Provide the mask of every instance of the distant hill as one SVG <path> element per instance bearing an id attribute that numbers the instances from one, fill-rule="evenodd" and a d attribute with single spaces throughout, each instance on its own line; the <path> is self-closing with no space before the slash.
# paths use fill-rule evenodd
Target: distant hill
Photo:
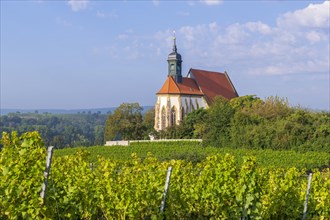
<path id="1" fill-rule="evenodd" d="M 107 108 L 101 108 L 81 109 L 68 109 L 70 110 L 62 109 L 11 109 L 1 108 L 0 111 L 0 115 L 6 115 L 10 113 L 18 113 L 16 112 L 25 113 L 38 113 L 43 114 L 47 113 L 52 114 L 79 114 L 77 113 L 86 114 L 91 114 L 95 113 L 108 114 L 109 112 L 113 112 L 117 107 L 111 107 Z M 154 107 L 152 106 L 142 106 L 142 107 L 144 110 L 144 112 Z"/>

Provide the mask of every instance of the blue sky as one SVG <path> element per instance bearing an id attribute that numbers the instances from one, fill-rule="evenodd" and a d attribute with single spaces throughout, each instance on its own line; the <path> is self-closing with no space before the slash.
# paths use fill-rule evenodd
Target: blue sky
<path id="1" fill-rule="evenodd" d="M 330 110 L 329 103 L 330 83 L 329 74 L 329 1 L 324 1 L 164 1 L 48 1 L 44 0 L 32 1 L 1 1 L 1 108 L 50 109 L 65 109 L 115 107 L 124 102 L 138 102 L 142 105 L 154 105 L 156 98 L 155 94 L 161 87 L 167 76 L 167 56 L 172 50 L 172 32 L 176 31 L 178 52 L 183 56 L 183 75 L 191 68 L 222 72 L 226 70 L 240 95 L 254 94 L 261 98 L 272 96 L 286 97 L 292 105 L 298 105 L 308 108 Z"/>

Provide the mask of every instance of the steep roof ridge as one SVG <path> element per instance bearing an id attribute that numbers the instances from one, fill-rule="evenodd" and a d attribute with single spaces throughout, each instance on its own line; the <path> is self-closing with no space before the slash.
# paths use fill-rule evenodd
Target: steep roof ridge
<path id="1" fill-rule="evenodd" d="M 190 68 L 189 73 L 188 71 L 187 78 L 189 75 L 189 74 L 193 76 L 194 77 L 188 77 L 191 78 L 195 81 L 195 82 L 201 92 L 204 94 L 204 93 L 197 80 L 196 80 L 194 75 L 193 74 L 192 70 L 196 70 L 199 71 L 196 69 Z"/>
<path id="2" fill-rule="evenodd" d="M 170 83 L 174 84 L 175 88 L 181 93 L 181 91 L 179 87 L 175 81 L 173 77 L 174 76 L 169 76 L 170 80 L 169 78 L 169 82 L 168 93 L 170 89 Z"/>
<path id="3" fill-rule="evenodd" d="M 224 73 L 232 88 L 237 96 L 239 96 L 236 89 L 233 84 L 229 76 L 226 71 Z"/>

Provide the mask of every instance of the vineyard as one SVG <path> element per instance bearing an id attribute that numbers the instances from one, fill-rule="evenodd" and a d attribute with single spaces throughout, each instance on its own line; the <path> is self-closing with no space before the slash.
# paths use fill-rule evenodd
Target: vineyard
<path id="1" fill-rule="evenodd" d="M 236 161 L 238 156 L 222 152 L 207 157 L 199 162 L 191 162 L 183 160 L 160 160 L 150 153 L 142 158 L 133 152 L 129 160 L 117 160 L 100 156 L 91 163 L 92 154 L 85 150 L 76 150 L 73 154 L 61 155 L 55 152 L 51 167 L 44 201 L 40 196 L 41 186 L 44 181 L 45 162 L 47 153 L 40 137 L 36 132 L 30 132 L 18 137 L 14 132 L 11 136 L 4 133 L 2 139 L 3 148 L 0 154 L 0 219 L 165 219 L 302 219 L 306 200 L 306 192 L 308 183 L 306 169 L 290 168 L 277 168 L 258 165 L 259 155 L 243 157 L 241 162 Z M 306 214 L 306 219 L 330 219 L 330 170 L 325 168 L 321 171 L 314 169 Z M 164 186 L 169 166 L 172 170 L 164 210 L 160 209 L 164 196 Z"/>
<path id="2" fill-rule="evenodd" d="M 161 161 L 175 159 L 189 161 L 193 163 L 201 162 L 207 158 L 205 157 L 217 154 L 222 155 L 229 154 L 234 156 L 238 165 L 242 165 L 244 156 L 251 156 L 257 159 L 259 167 L 268 168 L 286 168 L 295 167 L 299 169 L 311 169 L 323 167 L 329 167 L 330 163 L 330 154 L 326 152 L 298 152 L 291 150 L 287 150 L 277 151 L 269 149 L 239 149 L 227 148 L 207 147 L 203 147 L 200 142 L 185 141 L 187 142 L 148 142 L 133 143 L 129 146 L 100 146 L 76 148 L 68 148 L 56 150 L 54 152 L 54 157 L 60 157 L 74 154 L 79 150 L 83 150 L 90 153 L 89 158 L 90 162 L 97 163 L 98 156 L 113 160 L 130 161 L 132 153 L 136 153 L 138 157 L 144 159 L 150 152 Z"/>

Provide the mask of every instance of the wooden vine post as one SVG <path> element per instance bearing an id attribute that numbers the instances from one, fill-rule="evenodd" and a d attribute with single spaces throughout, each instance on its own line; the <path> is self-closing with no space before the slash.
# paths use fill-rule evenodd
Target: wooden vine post
<path id="1" fill-rule="evenodd" d="M 168 167 L 167 176 L 166 175 L 166 180 L 164 188 L 163 198 L 161 203 L 160 212 L 163 213 L 165 208 L 166 198 L 170 182 L 171 173 L 172 171 L 172 167 Z"/>
<path id="2" fill-rule="evenodd" d="M 312 178 L 312 173 L 310 173 L 308 177 L 308 184 L 306 194 L 304 205 L 303 216 L 302 220 L 305 220 L 306 218 L 307 211 L 308 199 L 310 191 Z"/>
<path id="3" fill-rule="evenodd" d="M 42 189 L 40 195 L 40 197 L 44 200 L 46 192 L 47 185 L 48 183 L 48 178 L 50 170 L 52 157 L 53 146 L 49 146 L 47 150 L 46 166 L 44 174 L 44 183 L 42 185 Z"/>

